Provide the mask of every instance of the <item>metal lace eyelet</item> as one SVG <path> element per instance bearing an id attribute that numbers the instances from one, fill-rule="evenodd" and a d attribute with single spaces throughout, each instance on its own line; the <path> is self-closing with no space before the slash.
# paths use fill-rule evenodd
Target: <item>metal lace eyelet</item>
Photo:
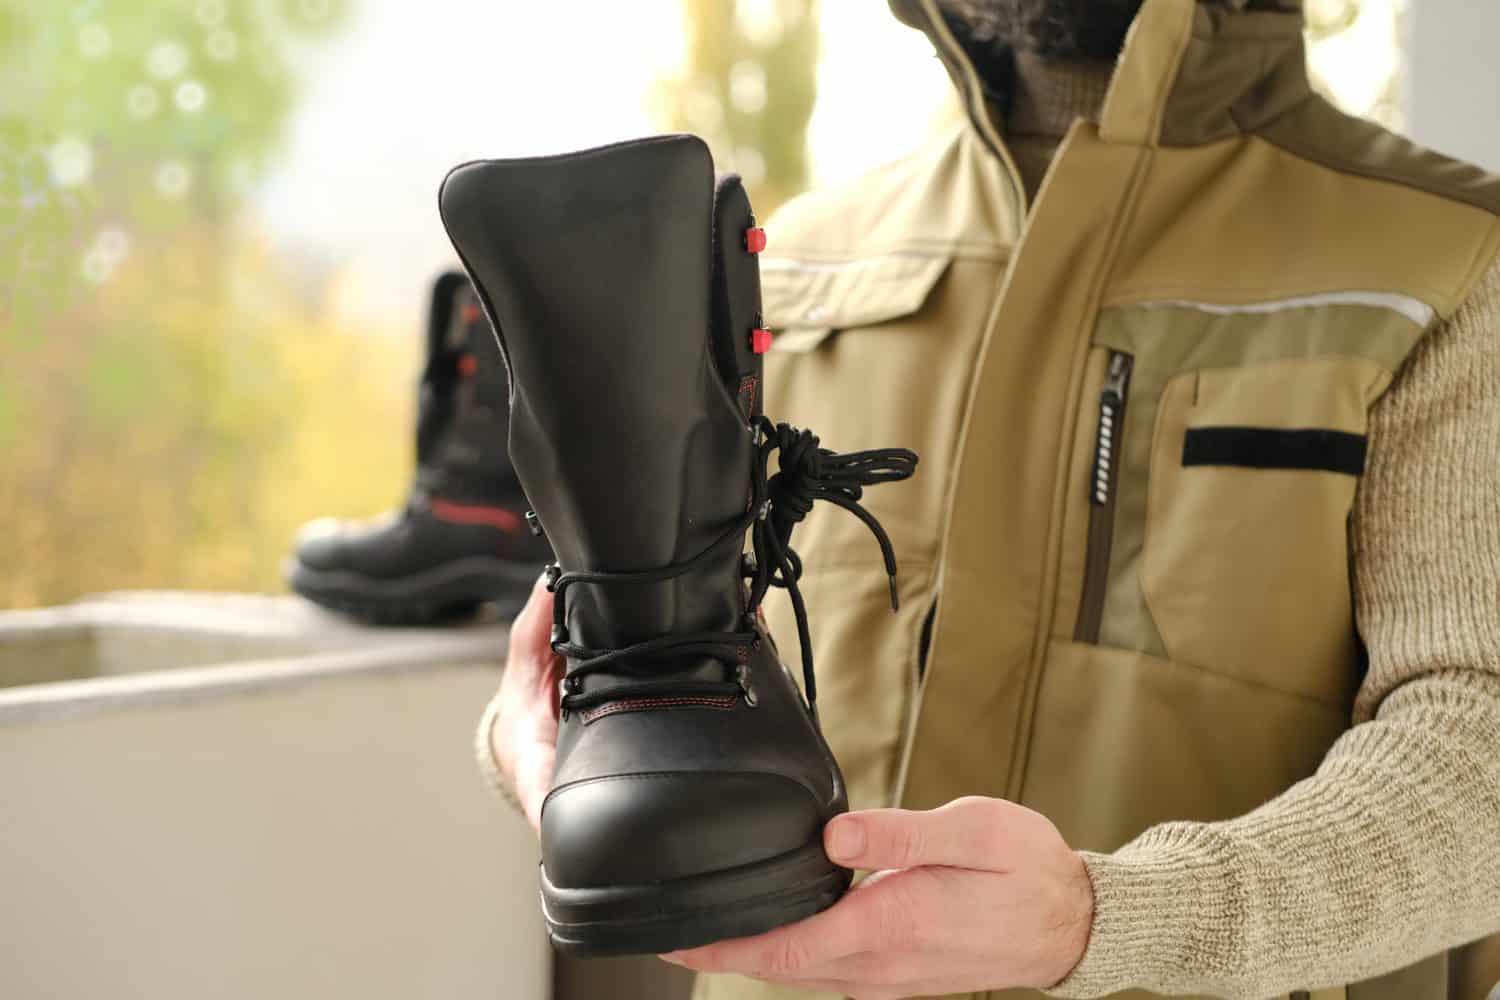
<path id="1" fill-rule="evenodd" d="M 750 670 L 748 665 L 740 664 L 736 670 L 736 678 L 744 698 L 746 705 L 752 708 L 758 706 L 758 700 L 750 681 Z"/>
<path id="2" fill-rule="evenodd" d="M 564 676 L 558 681 L 560 718 L 567 721 L 571 713 L 565 704 L 566 698 L 570 695 L 575 695 L 581 692 L 581 679 L 574 676 Z"/>
<path id="3" fill-rule="evenodd" d="M 545 587 L 550 592 L 555 592 L 556 586 L 561 573 L 559 563 L 553 562 L 547 564 L 544 569 Z"/>

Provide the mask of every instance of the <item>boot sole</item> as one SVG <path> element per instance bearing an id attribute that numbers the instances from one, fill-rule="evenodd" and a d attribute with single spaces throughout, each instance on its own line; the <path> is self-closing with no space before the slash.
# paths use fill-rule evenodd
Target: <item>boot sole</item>
<path id="1" fill-rule="evenodd" d="M 830 862 L 819 841 L 800 849 L 752 865 L 665 882 L 600 888 L 560 888 L 552 886 L 541 870 L 541 899 L 550 940 L 559 953 L 583 957 L 664 953 L 708 944 L 723 939 L 755 935 L 808 917 L 833 905 L 849 887 L 853 873 Z"/>
<path id="2" fill-rule="evenodd" d="M 288 585 L 299 595 L 322 606 L 373 624 L 394 625 L 429 624 L 471 615 L 483 604 L 495 604 L 501 617 L 514 614 L 523 604 L 542 568 L 538 565 L 522 564 L 485 557 L 469 557 L 403 577 L 380 580 L 349 571 L 319 571 L 293 560 L 287 575 Z"/>

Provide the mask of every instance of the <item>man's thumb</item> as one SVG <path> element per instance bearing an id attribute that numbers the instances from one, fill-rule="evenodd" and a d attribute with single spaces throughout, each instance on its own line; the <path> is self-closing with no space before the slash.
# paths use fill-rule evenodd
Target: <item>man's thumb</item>
<path id="1" fill-rule="evenodd" d="M 922 866 L 943 866 L 995 871 L 1004 871 L 1013 840 L 1014 819 L 1025 810 L 1004 800 L 973 797 L 958 799 L 936 810 L 875 809 L 837 816 L 824 827 L 825 849 L 832 860 L 851 869 L 901 869 Z"/>

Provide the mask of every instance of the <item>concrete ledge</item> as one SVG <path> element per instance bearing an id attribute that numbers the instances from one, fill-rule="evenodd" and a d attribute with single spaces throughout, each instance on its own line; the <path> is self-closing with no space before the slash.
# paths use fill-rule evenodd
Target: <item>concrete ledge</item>
<path id="1" fill-rule="evenodd" d="M 141 592 L 95 596 L 71 605 L 31 611 L 0 612 L 0 727 L 97 712 L 252 694 L 273 687 L 324 681 L 354 674 L 417 671 L 438 664 L 500 665 L 505 655 L 508 625 L 492 618 L 443 628 L 370 628 L 330 614 L 295 598 L 251 595 Z"/>
<path id="2" fill-rule="evenodd" d="M 0 690 L 0 728 L 101 713 L 243 696 L 356 676 L 417 672 L 437 666 L 465 665 L 498 668 L 505 655 L 505 629 L 495 634 L 481 636 L 429 637 L 412 640 L 391 649 L 362 649 L 158 671 L 136 674 L 42 683 Z"/>
<path id="3" fill-rule="evenodd" d="M 52 610 L 0 613 L 0 695 L 0 799 L 10 806 L 0 827 L 0 996 L 107 996 L 130 1000 L 290 997 L 373 1000 L 489 995 L 544 1000 L 551 994 L 552 962 L 536 902 L 536 841 L 525 823 L 484 786 L 473 759 L 473 727 L 498 681 L 508 628 L 494 621 L 441 629 L 379 629 L 356 626 L 290 598 L 157 593 L 103 596 Z"/>

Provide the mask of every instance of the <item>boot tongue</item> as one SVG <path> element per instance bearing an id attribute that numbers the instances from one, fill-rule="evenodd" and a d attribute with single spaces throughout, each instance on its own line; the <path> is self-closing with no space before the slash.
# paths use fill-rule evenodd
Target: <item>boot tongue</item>
<path id="1" fill-rule="evenodd" d="M 713 198 L 711 275 L 712 286 L 709 346 L 715 371 L 747 426 L 761 410 L 762 356 L 753 350 L 753 332 L 762 325 L 758 260 L 747 248 L 747 233 L 756 225 L 748 197 L 738 174 L 720 174 L 716 179 Z M 724 664 L 701 658 L 696 661 L 681 659 L 670 665 L 673 677 L 688 681 L 721 681 L 725 675 Z M 580 689 L 584 693 L 618 683 L 620 676 L 602 673 L 582 678 Z"/>
<path id="2" fill-rule="evenodd" d="M 598 690 L 617 686 L 623 681 L 634 679 L 657 679 L 668 674 L 675 681 L 685 681 L 722 682 L 732 675 L 731 668 L 717 660 L 703 657 L 681 657 L 671 661 L 662 661 L 650 675 L 622 671 L 615 673 L 604 671 L 589 674 L 578 680 L 578 692 L 588 694 Z"/>
<path id="3" fill-rule="evenodd" d="M 754 230 L 754 215 L 750 209 L 750 199 L 738 174 L 721 174 L 714 180 L 714 210 L 712 214 L 711 267 L 712 292 L 709 308 L 708 348 L 714 370 L 745 424 L 745 434 L 762 406 L 762 356 L 754 350 L 754 332 L 764 324 L 760 311 L 760 268 L 756 256 L 763 234 Z M 726 667 L 717 660 L 678 658 L 663 671 L 682 681 L 723 681 Z M 579 689 L 584 694 L 619 683 L 622 675 L 603 672 L 583 677 Z"/>

